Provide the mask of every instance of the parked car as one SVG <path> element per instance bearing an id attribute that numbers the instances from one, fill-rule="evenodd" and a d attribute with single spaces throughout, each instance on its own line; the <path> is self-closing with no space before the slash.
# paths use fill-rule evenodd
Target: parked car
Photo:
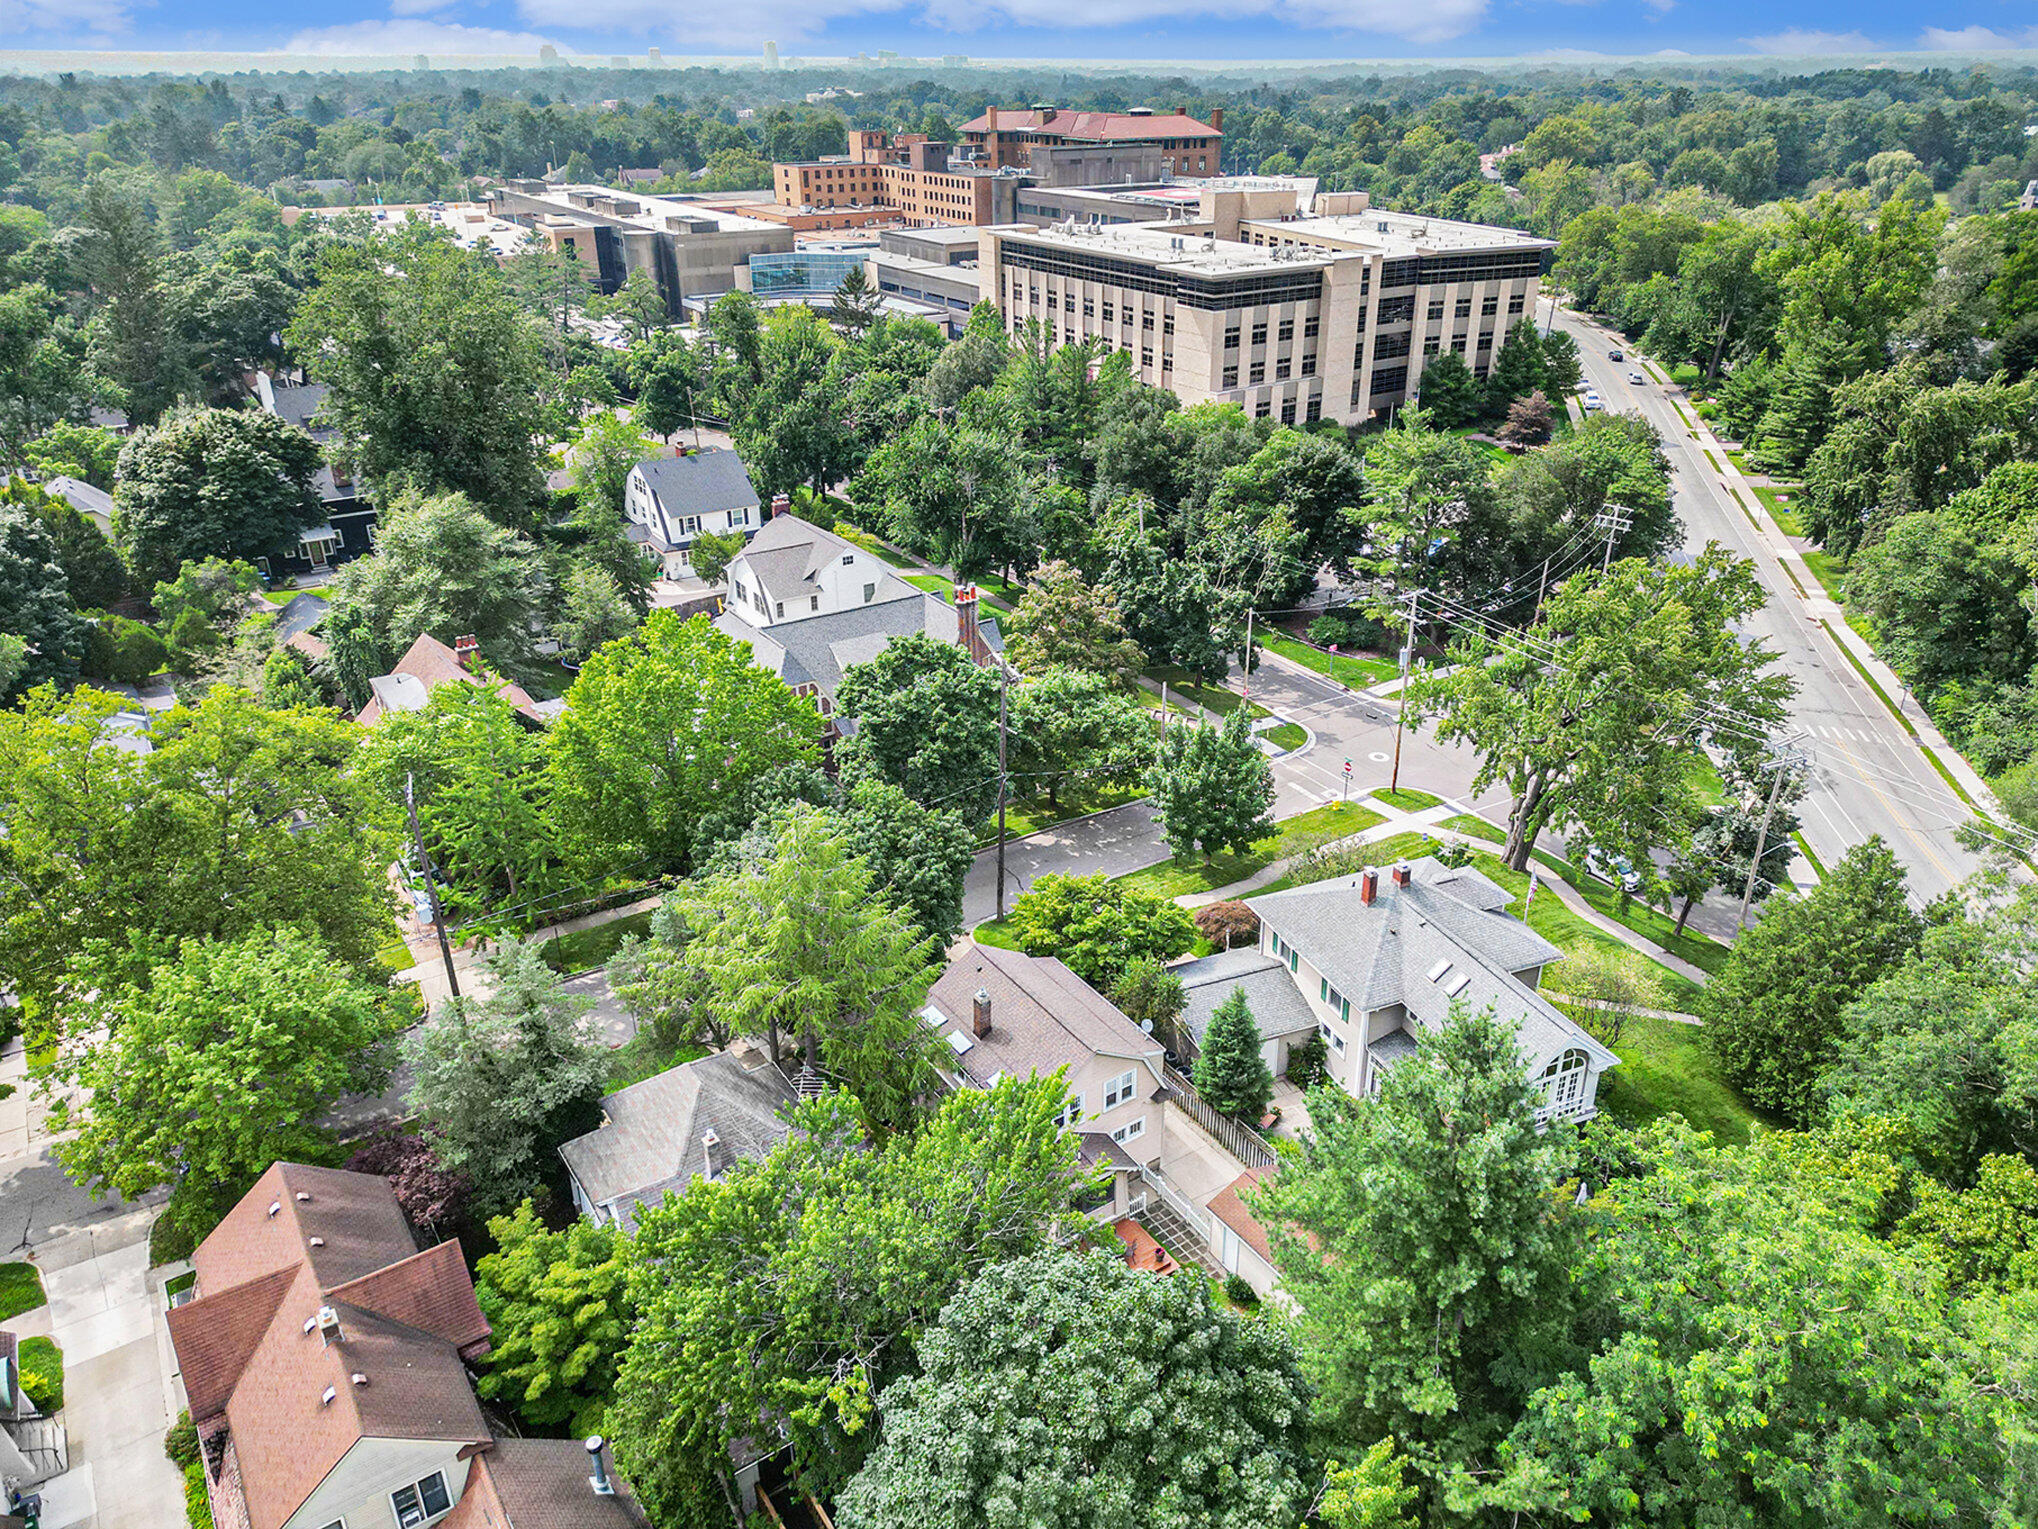
<path id="1" fill-rule="evenodd" d="M 1630 371 L 1627 375 L 1627 379 L 1631 384 L 1638 385 L 1645 385 L 1646 380 L 1643 374 L 1639 371 Z"/>
<path id="2" fill-rule="evenodd" d="M 1609 349 L 1608 358 L 1613 361 L 1619 362 L 1624 360 L 1624 354 L 1621 349 Z"/>
<path id="3" fill-rule="evenodd" d="M 1589 873 L 1629 894 L 1637 893 L 1643 885 L 1643 878 L 1626 857 L 1601 851 L 1595 849 L 1588 854 L 1585 866 Z"/>

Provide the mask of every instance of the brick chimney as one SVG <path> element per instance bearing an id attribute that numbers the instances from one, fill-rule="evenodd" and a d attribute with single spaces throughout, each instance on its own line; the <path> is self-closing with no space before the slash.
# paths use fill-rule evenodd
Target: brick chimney
<path id="1" fill-rule="evenodd" d="M 711 1180 L 717 1179 L 728 1166 L 728 1156 L 717 1133 L 711 1128 L 704 1128 L 700 1138 L 703 1154 L 703 1176 Z"/>
<path id="2" fill-rule="evenodd" d="M 1411 876 L 1411 866 L 1406 862 L 1401 862 L 1394 866 L 1392 873 L 1393 883 L 1398 887 L 1406 887 L 1410 884 Z"/>
<path id="3" fill-rule="evenodd" d="M 456 637 L 454 648 L 456 659 L 464 669 L 473 672 L 477 670 L 478 660 L 478 640 L 472 633 Z"/>
<path id="4" fill-rule="evenodd" d="M 773 518 L 789 513 L 791 506 L 790 498 L 785 493 L 775 494 L 771 502 L 771 514 Z"/>
<path id="5" fill-rule="evenodd" d="M 957 615 L 957 642 L 980 664 L 988 659 L 988 649 L 980 631 L 978 617 L 978 592 L 973 585 L 959 585 L 954 588 L 953 594 Z"/>
<path id="6" fill-rule="evenodd" d="M 1219 107 L 1211 110 L 1208 117 L 1209 125 L 1215 130 L 1221 132 L 1224 114 L 1224 109 Z"/>
<path id="7" fill-rule="evenodd" d="M 991 1028 L 991 999 L 986 989 L 980 987 L 973 996 L 972 1009 L 972 1031 L 979 1040 L 989 1035 Z"/>
<path id="8" fill-rule="evenodd" d="M 1362 873 L 1360 880 L 1360 889 L 1362 905 L 1371 905 L 1376 899 L 1378 888 L 1378 868 L 1368 867 Z"/>

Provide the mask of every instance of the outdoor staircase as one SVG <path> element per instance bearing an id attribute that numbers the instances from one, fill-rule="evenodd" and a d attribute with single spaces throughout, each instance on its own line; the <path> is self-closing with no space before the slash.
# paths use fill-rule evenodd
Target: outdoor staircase
<path id="1" fill-rule="evenodd" d="M 1168 1249 L 1192 1260 L 1213 1276 L 1223 1278 L 1224 1270 L 1217 1262 L 1191 1206 L 1156 1168 L 1142 1168 L 1137 1186 L 1145 1189 L 1146 1201 L 1143 1209 L 1135 1213 L 1134 1218 Z"/>
<path id="2" fill-rule="evenodd" d="M 827 1090 L 828 1082 L 825 1075 L 804 1065 L 788 1077 L 788 1083 L 799 1100 L 806 1101 L 820 1097 Z"/>
<path id="3" fill-rule="evenodd" d="M 7 1426 L 7 1432 L 30 1465 L 29 1481 L 42 1482 L 68 1470 L 68 1451 L 66 1430 L 63 1424 L 51 1417 L 39 1416 L 10 1422 Z"/>

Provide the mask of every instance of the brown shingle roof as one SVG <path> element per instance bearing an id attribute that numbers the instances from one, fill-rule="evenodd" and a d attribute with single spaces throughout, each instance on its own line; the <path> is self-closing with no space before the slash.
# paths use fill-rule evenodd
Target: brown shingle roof
<path id="1" fill-rule="evenodd" d="M 224 1414 L 231 1432 L 250 1529 L 278 1529 L 362 1437 L 404 1438 L 482 1444 L 490 1439 L 459 1353 L 488 1335 L 456 1243 L 419 1252 L 386 1180 L 292 1163 L 272 1167 L 195 1252 L 200 1297 L 170 1314 L 170 1330 L 196 1421 Z M 318 1325 L 319 1308 L 330 1305 L 339 1319 L 339 1336 L 330 1341 Z"/>
<path id="2" fill-rule="evenodd" d="M 1047 112 L 1036 109 L 995 108 L 963 125 L 962 133 L 1037 133 L 1090 142 L 1141 142 L 1161 138 L 1222 138 L 1221 130 L 1181 113 L 1136 114 L 1117 112 L 1076 112 L 1058 109 L 1049 121 Z"/>
<path id="3" fill-rule="evenodd" d="M 427 693 L 441 685 L 451 683 L 481 684 L 490 682 L 521 712 L 535 721 L 543 720 L 531 696 L 518 685 L 498 675 L 473 673 L 464 667 L 454 649 L 429 634 L 420 634 L 392 668 L 391 675 L 404 676 L 416 681 Z M 357 718 L 364 725 L 370 725 L 383 715 L 385 710 L 378 697 L 372 697 Z"/>
<path id="4" fill-rule="evenodd" d="M 491 1327 L 480 1309 L 459 1242 L 447 1241 L 326 1292 L 333 1302 L 345 1302 L 439 1337 L 463 1351 L 488 1339 Z"/>
<path id="5" fill-rule="evenodd" d="M 590 1484 L 590 1462 L 582 1442 L 572 1439 L 504 1439 L 475 1457 L 465 1494 L 440 1529 L 642 1529 L 643 1518 L 627 1486 L 610 1468 L 610 1480 L 619 1487 L 615 1496 L 598 1495 Z"/>

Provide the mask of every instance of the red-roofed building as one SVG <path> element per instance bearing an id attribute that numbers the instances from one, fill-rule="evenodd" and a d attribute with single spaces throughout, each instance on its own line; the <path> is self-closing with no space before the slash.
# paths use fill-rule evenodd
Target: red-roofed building
<path id="1" fill-rule="evenodd" d="M 429 634 L 420 634 L 388 674 L 371 679 L 371 696 L 357 718 L 364 725 L 372 725 L 389 712 L 422 710 L 432 690 L 449 683 L 493 684 L 532 725 L 543 726 L 547 717 L 524 688 L 482 667 L 473 637 L 461 637 L 452 648 Z"/>
<path id="2" fill-rule="evenodd" d="M 490 1334 L 457 1242 L 420 1250 L 386 1180 L 375 1176 L 280 1162 L 266 1173 L 195 1252 L 196 1297 L 167 1315 L 191 1417 L 198 1429 L 213 1517 L 219 1529 L 419 1529 L 456 1516 L 477 1529 L 644 1529 L 629 1489 L 574 1441 L 546 1441 L 545 1449 L 495 1437 L 476 1399 L 466 1364 L 488 1352 Z M 469 1508 L 471 1486 L 484 1494 Z"/>
<path id="3" fill-rule="evenodd" d="M 1255 1188 L 1270 1173 L 1269 1169 L 1250 1169 L 1217 1193 L 1208 1203 L 1210 1245 L 1217 1260 L 1226 1272 L 1243 1278 L 1263 1300 L 1273 1293 L 1278 1281 L 1267 1231 L 1247 1206 L 1241 1193 Z"/>
<path id="4" fill-rule="evenodd" d="M 993 108 L 964 125 L 960 131 L 963 141 L 977 150 L 977 162 L 987 169 L 1029 169 L 1031 151 L 1036 146 L 1053 147 L 1069 144 L 1154 147 L 1162 151 L 1168 169 L 1178 176 L 1207 176 L 1221 173 L 1222 110 L 1214 110 L 1208 124 L 1190 116 L 1185 108 L 1168 114 L 1137 108 L 1124 112 L 1079 112 L 1048 106 L 1025 108 Z"/>

